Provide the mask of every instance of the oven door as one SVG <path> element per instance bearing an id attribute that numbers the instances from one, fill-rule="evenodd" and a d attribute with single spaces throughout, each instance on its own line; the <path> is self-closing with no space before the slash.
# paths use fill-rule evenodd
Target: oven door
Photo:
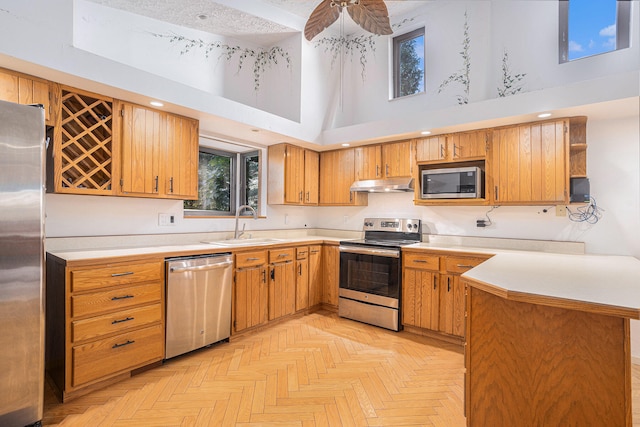
<path id="1" fill-rule="evenodd" d="M 400 288 L 400 250 L 374 247 L 340 245 L 340 277 L 339 284 L 340 296 L 372 303 L 399 308 Z"/>

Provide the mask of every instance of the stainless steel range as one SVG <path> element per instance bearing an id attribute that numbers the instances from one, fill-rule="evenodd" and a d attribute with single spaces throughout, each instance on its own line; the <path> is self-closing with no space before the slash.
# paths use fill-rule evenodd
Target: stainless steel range
<path id="1" fill-rule="evenodd" d="M 364 240 L 340 241 L 340 272 L 338 312 L 339 316 L 352 319 L 397 331 L 401 329 L 401 247 L 421 241 L 422 230 L 421 219 L 379 218 L 365 218 L 364 223 Z"/>

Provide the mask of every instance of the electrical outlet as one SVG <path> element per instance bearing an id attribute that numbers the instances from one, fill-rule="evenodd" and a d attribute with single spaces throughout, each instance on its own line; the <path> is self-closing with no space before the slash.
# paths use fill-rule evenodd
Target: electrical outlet
<path id="1" fill-rule="evenodd" d="M 348 216 L 345 215 L 343 218 L 344 225 L 345 224 L 349 223 L 348 222 Z"/>
<path id="2" fill-rule="evenodd" d="M 160 213 L 158 217 L 158 225 L 161 226 L 171 226 L 175 225 L 175 216 L 171 214 Z"/>
<path id="3" fill-rule="evenodd" d="M 555 206 L 556 216 L 563 217 L 567 215 L 567 211 L 566 206 L 560 205 Z"/>

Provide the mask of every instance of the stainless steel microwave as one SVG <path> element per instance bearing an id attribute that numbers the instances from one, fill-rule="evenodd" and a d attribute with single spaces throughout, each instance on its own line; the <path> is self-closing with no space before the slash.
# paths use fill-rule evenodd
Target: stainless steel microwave
<path id="1" fill-rule="evenodd" d="M 421 199 L 444 199 L 467 198 L 481 198 L 483 195 L 483 171 L 478 167 L 462 167 L 458 168 L 428 169 L 421 170 Z"/>

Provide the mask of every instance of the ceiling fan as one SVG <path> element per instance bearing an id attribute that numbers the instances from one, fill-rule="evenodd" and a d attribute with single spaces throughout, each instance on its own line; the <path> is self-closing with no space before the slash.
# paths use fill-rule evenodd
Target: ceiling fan
<path id="1" fill-rule="evenodd" d="M 393 34 L 389 21 L 388 10 L 383 0 L 323 0 L 314 10 L 310 16 L 305 26 L 305 38 L 310 41 L 317 35 L 337 20 L 341 12 L 345 7 L 353 20 L 361 27 L 365 30 L 374 34 L 383 35 Z"/>

